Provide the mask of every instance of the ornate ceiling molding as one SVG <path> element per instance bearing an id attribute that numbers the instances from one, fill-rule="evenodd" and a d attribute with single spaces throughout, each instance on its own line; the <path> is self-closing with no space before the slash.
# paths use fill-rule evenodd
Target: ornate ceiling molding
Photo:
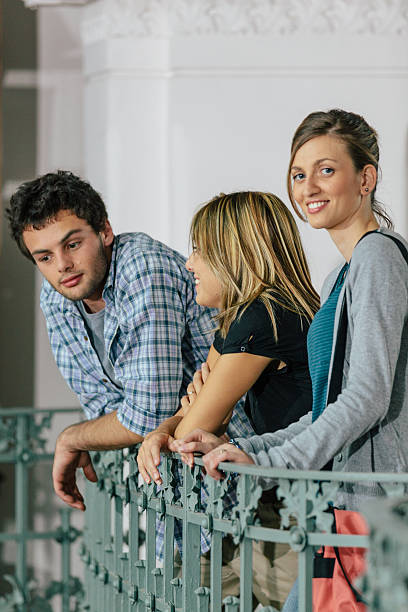
<path id="1" fill-rule="evenodd" d="M 87 4 L 94 0 L 23 0 L 26 7 L 29 8 L 36 8 L 48 6 L 58 6 L 62 5 L 69 6 L 79 6 Z"/>
<path id="2" fill-rule="evenodd" d="M 277 37 L 304 34 L 330 34 L 408 36 L 408 0 L 301 0 L 99 0 L 94 6 L 91 15 L 83 23 L 82 33 L 85 44 L 108 38 L 131 37 L 168 38 L 174 36 L 273 36 Z"/>

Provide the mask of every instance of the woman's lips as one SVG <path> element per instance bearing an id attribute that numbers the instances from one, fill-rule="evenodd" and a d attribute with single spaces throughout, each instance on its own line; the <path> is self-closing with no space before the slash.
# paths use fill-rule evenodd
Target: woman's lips
<path id="1" fill-rule="evenodd" d="M 307 203 L 307 210 L 309 214 L 313 214 L 317 213 L 323 209 L 325 207 L 326 207 L 329 202 L 328 200 L 323 200 L 319 201 L 316 201 Z"/>
<path id="2" fill-rule="evenodd" d="M 68 278 L 62 281 L 60 283 L 66 287 L 73 287 L 77 285 L 80 281 L 82 276 L 82 273 L 76 275 L 68 277 Z"/>

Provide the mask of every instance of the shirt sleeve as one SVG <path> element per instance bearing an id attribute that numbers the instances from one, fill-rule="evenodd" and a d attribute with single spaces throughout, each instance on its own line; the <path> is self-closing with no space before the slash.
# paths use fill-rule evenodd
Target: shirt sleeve
<path id="1" fill-rule="evenodd" d="M 277 344 L 274 336 L 272 322 L 269 314 L 262 301 L 256 300 L 243 310 L 232 323 L 225 339 L 219 334 L 217 350 L 222 354 L 229 354 L 245 352 L 275 358 L 277 350 Z M 275 317 L 280 316 L 276 314 L 277 308 L 273 305 Z"/>
<path id="2" fill-rule="evenodd" d="M 123 386 L 124 399 L 118 410 L 118 419 L 128 429 L 142 436 L 154 429 L 177 410 L 183 378 L 182 342 L 185 331 L 185 283 L 178 268 L 178 264 L 166 255 L 157 252 L 140 255 L 121 275 L 120 303 L 115 305 L 126 342 L 115 363 L 115 373 Z M 212 343 L 209 337 L 208 346 Z"/>
<path id="3" fill-rule="evenodd" d="M 256 300 L 249 305 L 232 323 L 225 339 L 220 338 L 218 351 L 222 354 L 241 353 L 245 352 L 274 359 L 278 359 L 288 362 L 294 361 L 307 362 L 306 345 L 306 337 L 309 324 L 305 318 L 273 302 L 271 304 L 275 318 L 277 333 L 276 338 L 270 315 L 264 304 L 260 300 Z"/>

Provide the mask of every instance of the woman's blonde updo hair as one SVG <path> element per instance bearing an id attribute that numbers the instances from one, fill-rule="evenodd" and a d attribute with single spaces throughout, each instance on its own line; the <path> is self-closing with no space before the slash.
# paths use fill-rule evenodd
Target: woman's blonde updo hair
<path id="1" fill-rule="evenodd" d="M 302 315 L 311 320 L 319 307 L 319 298 L 312 285 L 308 266 L 296 224 L 289 210 L 277 196 L 267 193 L 248 191 L 228 194 L 220 194 L 203 206 L 195 215 L 191 223 L 190 237 L 192 245 L 204 259 L 220 281 L 222 288 L 222 306 L 217 318 L 221 335 L 225 337 L 240 308 L 245 307 L 258 298 L 264 303 L 270 315 L 276 338 L 277 329 L 273 308 L 274 302 Z"/>
<path id="2" fill-rule="evenodd" d="M 293 197 L 292 188 L 291 168 L 296 154 L 300 147 L 313 138 L 325 135 L 332 135 L 344 142 L 357 172 L 362 170 L 366 164 L 373 164 L 378 174 L 379 166 L 379 150 L 377 133 L 366 121 L 363 117 L 357 114 L 339 109 L 333 109 L 326 112 L 322 111 L 314 112 L 308 115 L 297 128 L 292 141 L 290 162 L 287 177 L 287 187 L 290 200 L 295 211 L 300 218 L 304 219 Z M 371 194 L 371 207 L 378 221 L 391 229 L 394 225 L 382 205 L 375 199 L 375 188 Z"/>

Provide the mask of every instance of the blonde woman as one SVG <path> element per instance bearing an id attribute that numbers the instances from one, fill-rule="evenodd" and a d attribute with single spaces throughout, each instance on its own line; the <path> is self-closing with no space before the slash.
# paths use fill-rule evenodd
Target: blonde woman
<path id="1" fill-rule="evenodd" d="M 319 306 L 319 299 L 313 288 L 296 224 L 287 207 L 275 195 L 258 192 L 239 192 L 216 197 L 202 207 L 194 216 L 191 227 L 192 253 L 186 265 L 196 279 L 196 302 L 217 309 L 216 323 L 218 328 L 203 371 L 205 382 L 196 377 L 196 384 L 191 386 L 189 399 L 184 398 L 179 412 L 145 437 L 138 456 L 139 468 L 146 482 L 152 478 L 156 483 L 161 484 L 158 468 L 161 449 L 177 450 L 175 439 L 182 438 L 197 428 L 220 433 L 224 432 L 237 402 L 246 393 L 246 412 L 256 434 L 276 431 L 296 421 L 310 410 L 313 401 L 307 361 L 306 337 L 310 323 Z M 272 603 L 277 607 L 284 601 L 296 573 L 295 559 L 289 559 L 287 565 L 276 562 L 275 571 L 271 571 L 271 558 L 264 573 L 269 573 L 269 587 L 261 586 L 264 592 L 272 593 L 266 601 L 258 596 L 262 603 Z M 276 507 L 274 493 L 269 493 L 263 500 Z M 279 516 L 274 510 L 274 527 L 279 524 Z M 183 458 L 192 465 L 193 455 L 187 455 Z M 274 559 L 288 552 L 285 546 Z"/>

